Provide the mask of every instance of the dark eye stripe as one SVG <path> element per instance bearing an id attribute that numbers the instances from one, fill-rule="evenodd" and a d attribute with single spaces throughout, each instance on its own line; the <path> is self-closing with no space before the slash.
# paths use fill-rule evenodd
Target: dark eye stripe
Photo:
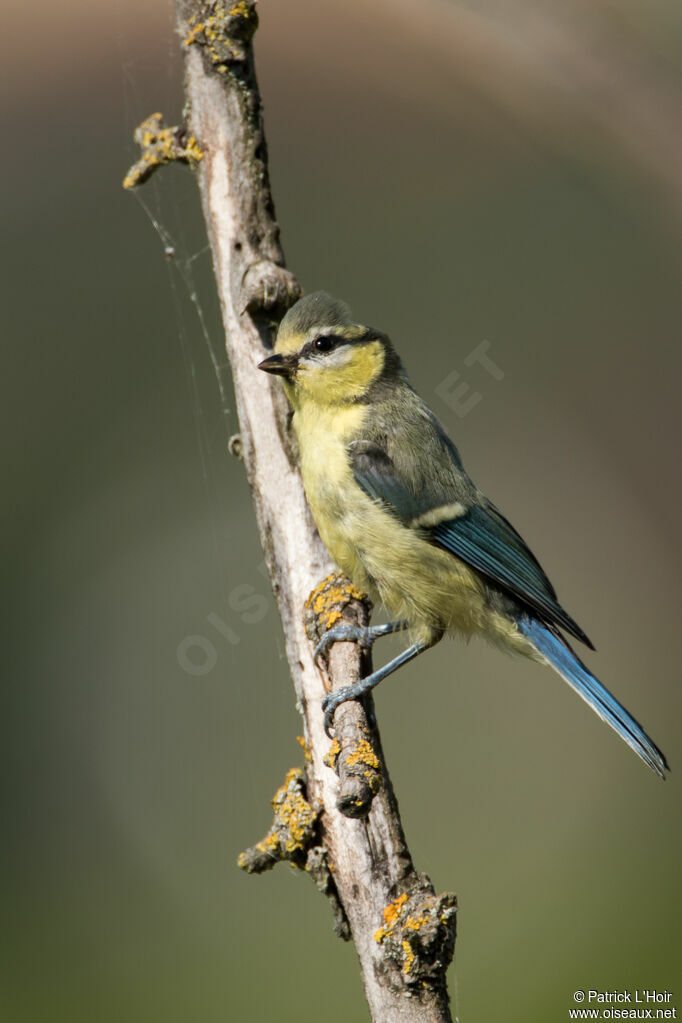
<path id="1" fill-rule="evenodd" d="M 315 338 L 313 342 L 313 349 L 317 352 L 325 354 L 331 351 L 341 343 L 343 339 L 333 335 L 326 335 Z"/>
<path id="2" fill-rule="evenodd" d="M 383 336 L 368 328 L 358 337 L 347 337 L 342 334 L 333 333 L 327 334 L 321 334 L 308 341 L 299 353 L 299 358 L 305 358 L 311 356 L 326 355 L 343 346 L 352 346 L 361 345 L 372 340 L 378 340 Z"/>

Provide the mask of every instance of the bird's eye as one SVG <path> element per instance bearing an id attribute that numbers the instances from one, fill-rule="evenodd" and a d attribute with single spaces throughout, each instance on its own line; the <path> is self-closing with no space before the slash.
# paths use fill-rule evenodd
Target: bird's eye
<path id="1" fill-rule="evenodd" d="M 336 337 L 322 336 L 315 339 L 314 346 L 317 352 L 325 353 L 330 352 L 337 342 Z"/>

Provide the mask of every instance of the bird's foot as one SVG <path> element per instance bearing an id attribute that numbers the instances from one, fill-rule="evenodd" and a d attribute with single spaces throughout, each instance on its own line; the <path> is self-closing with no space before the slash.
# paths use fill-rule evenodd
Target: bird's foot
<path id="1" fill-rule="evenodd" d="M 326 659 L 333 644 L 339 641 L 356 641 L 363 647 L 370 648 L 374 639 L 370 639 L 371 628 L 347 624 L 333 627 L 324 634 L 316 646 L 314 652 L 315 665 L 319 667 L 321 658 Z"/>
<path id="2" fill-rule="evenodd" d="M 331 732 L 332 727 L 336 710 L 342 703 L 359 699 L 372 687 L 363 685 L 366 680 L 361 680 L 353 685 L 343 687 L 330 693 L 323 698 L 322 703 L 322 708 L 324 716 L 324 726 L 325 732 L 330 739 L 332 737 Z"/>
<path id="3" fill-rule="evenodd" d="M 358 642 L 360 646 L 366 649 L 371 649 L 375 641 L 382 636 L 407 628 L 407 622 L 399 621 L 380 625 L 366 627 L 347 624 L 343 624 L 333 627 L 324 634 L 314 650 L 314 663 L 319 667 L 321 658 L 326 658 L 333 643 L 341 641 L 353 641 Z"/>
<path id="4" fill-rule="evenodd" d="M 360 699 L 381 681 L 400 667 L 413 659 L 428 648 L 431 644 L 423 642 L 415 642 L 385 665 L 353 684 L 333 691 L 323 698 L 322 704 L 325 731 L 329 738 L 335 712 L 339 705 L 343 702 Z M 405 623 L 390 623 L 389 625 L 375 627 L 384 630 L 378 635 L 385 635 L 389 631 L 395 631 L 405 627 Z"/>

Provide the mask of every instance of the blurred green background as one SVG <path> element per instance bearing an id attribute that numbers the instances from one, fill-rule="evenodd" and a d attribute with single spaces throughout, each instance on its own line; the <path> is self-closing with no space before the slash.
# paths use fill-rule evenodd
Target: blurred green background
<path id="1" fill-rule="evenodd" d="M 666 752 L 674 772 L 664 785 L 553 675 L 479 645 L 443 644 L 380 688 L 376 700 L 388 760 L 416 866 L 460 898 L 457 960 L 450 977 L 457 1016 L 467 1023 L 548 1023 L 566 1019 L 575 988 L 667 987 L 682 1009 L 680 915 L 679 475 L 681 10 L 675 1 L 414 4 L 261 0 L 257 50 L 276 203 L 289 264 L 308 290 L 323 287 L 349 300 L 359 318 L 391 332 L 415 383 L 453 436 L 472 475 L 526 537 L 599 652 L 588 661 Z M 194 181 L 185 168 L 168 167 L 142 190 L 142 200 L 176 247 L 172 262 L 143 207 L 120 188 L 137 122 L 156 109 L 176 124 L 182 108 L 180 48 L 167 0 L 99 6 L 70 0 L 44 9 L 11 7 L 3 17 L 3 238 L 5 566 L 1 1016 L 12 1023 L 100 1021 L 364 1020 L 366 1013 L 353 949 L 333 937 L 329 909 L 308 879 L 283 866 L 258 879 L 240 873 L 235 856 L 268 830 L 271 795 L 299 756 L 297 717 L 241 464 L 226 454 L 226 440 L 238 427 L 232 405 L 224 416 L 194 294 L 214 356 L 221 360 L 221 330 Z M 454 374 L 481 399 L 463 416 L 441 394 Z M 502 379 L 464 360 L 485 339 Z"/>

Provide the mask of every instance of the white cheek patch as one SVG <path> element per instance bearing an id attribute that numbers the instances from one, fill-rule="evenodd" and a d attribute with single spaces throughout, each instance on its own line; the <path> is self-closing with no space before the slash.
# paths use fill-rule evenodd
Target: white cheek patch
<path id="1" fill-rule="evenodd" d="M 321 370 L 327 368 L 339 368 L 348 364 L 352 357 L 352 350 L 350 346 L 344 345 L 328 353 L 321 353 L 306 357 L 299 360 L 299 365 L 309 369 Z"/>

